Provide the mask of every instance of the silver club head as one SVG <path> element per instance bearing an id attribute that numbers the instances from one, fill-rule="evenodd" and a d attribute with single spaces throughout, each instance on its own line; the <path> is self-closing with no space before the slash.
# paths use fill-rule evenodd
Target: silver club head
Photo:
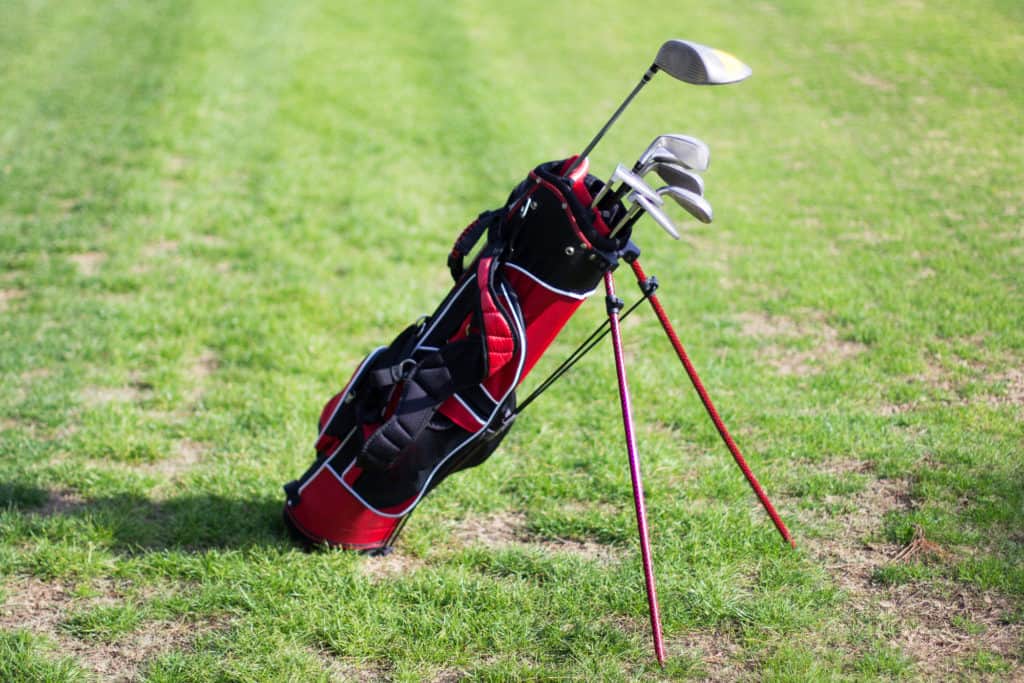
<path id="1" fill-rule="evenodd" d="M 667 161 L 681 164 L 686 168 L 700 172 L 706 171 L 710 164 L 710 151 L 705 142 L 691 136 L 679 134 L 665 134 L 655 138 L 637 162 L 637 168 L 651 161 Z"/>
<path id="2" fill-rule="evenodd" d="M 674 39 L 665 42 L 660 48 L 654 61 L 657 67 L 677 79 L 694 85 L 718 85 L 738 82 L 747 79 L 752 73 L 751 68 L 729 53 L 691 41 Z"/>
<path id="3" fill-rule="evenodd" d="M 689 213 L 698 220 L 704 223 L 711 223 L 713 219 L 713 211 L 711 205 L 701 196 L 680 187 L 668 186 L 657 189 L 659 195 L 668 195 L 672 198 Z"/>
<path id="4" fill-rule="evenodd" d="M 616 168 L 609 183 L 609 185 L 615 182 L 621 182 L 627 185 L 637 194 L 644 197 L 658 206 L 663 205 L 663 201 L 659 195 L 638 175 L 620 163 Z"/>
<path id="5" fill-rule="evenodd" d="M 629 187 L 635 192 L 645 197 L 650 201 L 659 206 L 663 205 L 663 201 L 659 195 L 648 185 L 644 181 L 641 177 L 620 163 L 617 166 L 611 177 L 594 199 L 591 206 L 595 208 L 614 183 L 623 183 L 623 187 Z"/>
<path id="6" fill-rule="evenodd" d="M 668 185 L 681 187 L 697 194 L 703 196 L 705 187 L 703 178 L 699 175 L 686 169 L 682 166 L 676 163 L 657 161 L 652 161 L 643 165 L 637 172 L 642 178 L 653 171 Z"/>
<path id="7" fill-rule="evenodd" d="M 633 209 L 628 213 L 626 218 L 618 225 L 613 233 L 617 231 L 620 227 L 624 226 L 628 219 L 635 215 L 637 211 L 641 210 L 646 211 L 651 218 L 674 239 L 679 240 L 680 238 L 678 231 L 670 218 L 658 205 L 650 201 L 646 196 L 634 192 L 629 195 L 629 200 L 634 203 Z"/>

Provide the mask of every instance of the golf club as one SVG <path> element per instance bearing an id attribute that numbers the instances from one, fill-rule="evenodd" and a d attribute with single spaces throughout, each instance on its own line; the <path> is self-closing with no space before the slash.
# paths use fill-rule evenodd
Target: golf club
<path id="1" fill-rule="evenodd" d="M 637 175 L 644 177 L 653 171 L 668 185 L 682 187 L 703 197 L 705 185 L 701 176 L 688 170 L 677 164 L 668 162 L 656 162 L 652 161 L 645 164 L 637 171 Z"/>
<path id="2" fill-rule="evenodd" d="M 641 177 L 620 163 L 617 166 L 612 175 L 592 201 L 591 208 L 596 207 L 615 182 L 622 182 L 620 189 L 625 188 L 631 188 L 637 193 L 644 196 L 650 201 L 659 206 L 663 205 L 663 201 L 654 190 L 647 185 Z"/>
<path id="3" fill-rule="evenodd" d="M 667 194 L 671 197 L 690 214 L 698 220 L 704 223 L 711 223 L 713 218 L 712 207 L 704 198 L 683 188 L 670 186 L 658 188 L 657 193 L 661 196 Z M 621 229 L 630 227 L 637 222 L 647 208 L 637 201 L 623 217 L 611 233 L 612 236 Z M 677 231 L 669 230 L 657 215 L 652 215 L 652 218 L 676 239 L 680 239 Z"/>
<path id="4" fill-rule="evenodd" d="M 680 235 L 670 218 L 660 207 L 645 196 L 634 191 L 629 197 L 629 201 L 634 204 L 610 233 L 609 237 L 613 237 L 622 229 L 635 223 L 643 212 L 647 213 L 657 224 L 676 240 L 680 239 Z"/>
<path id="5" fill-rule="evenodd" d="M 710 151 L 706 143 L 694 137 L 680 134 L 667 134 L 656 137 L 634 165 L 634 170 L 652 161 L 673 161 L 682 165 L 688 169 L 700 172 L 706 171 L 710 164 Z M 666 159 L 667 155 L 675 159 Z"/>
<path id="6" fill-rule="evenodd" d="M 610 118 L 566 171 L 564 175 L 569 175 L 590 153 L 639 92 L 659 70 L 664 71 L 675 79 L 695 85 L 720 85 L 742 81 L 751 75 L 752 69 L 731 54 L 713 48 L 689 41 L 674 39 L 665 42 L 659 50 L 653 62 L 633 89 Z"/>
<path id="7" fill-rule="evenodd" d="M 706 224 L 711 223 L 713 219 L 713 211 L 711 205 L 701 196 L 686 189 L 675 186 L 668 186 L 657 189 L 659 195 L 668 195 L 689 213 L 698 220 Z"/>

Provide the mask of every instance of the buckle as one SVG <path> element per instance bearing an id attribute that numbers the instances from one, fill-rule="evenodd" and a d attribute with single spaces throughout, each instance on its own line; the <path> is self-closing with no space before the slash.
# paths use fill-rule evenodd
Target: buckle
<path id="1" fill-rule="evenodd" d="M 390 370 L 392 381 L 395 383 L 408 379 L 415 370 L 418 364 L 413 358 L 406 358 L 398 364 L 391 366 Z"/>

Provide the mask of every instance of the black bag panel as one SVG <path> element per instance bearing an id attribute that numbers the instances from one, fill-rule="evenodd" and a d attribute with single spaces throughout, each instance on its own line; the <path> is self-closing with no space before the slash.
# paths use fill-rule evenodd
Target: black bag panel
<path id="1" fill-rule="evenodd" d="M 589 294 L 596 288 L 605 272 L 615 267 L 618 254 L 627 244 L 631 230 L 623 230 L 613 239 L 601 236 L 595 226 L 593 209 L 583 204 L 573 191 L 570 181 L 556 174 L 565 162 L 558 161 L 540 165 L 512 194 L 501 232 L 511 240 L 506 254 L 508 262 L 522 268 L 551 288 L 580 296 Z M 614 199 L 613 194 L 608 192 L 598 208 L 605 208 L 608 222 L 614 224 L 625 212 L 623 205 Z M 603 181 L 589 175 L 585 181 L 588 192 L 595 196 L 603 186 Z"/>
<path id="2" fill-rule="evenodd" d="M 604 262 L 573 229 L 566 217 L 566 209 L 562 208 L 564 197 L 541 185 L 521 202 L 521 209 L 511 214 L 509 220 L 514 237 L 509 249 L 508 262 L 522 268 L 552 288 L 582 296 L 591 293 L 599 283 L 605 270 L 602 266 Z"/>
<path id="3" fill-rule="evenodd" d="M 514 420 L 515 396 L 513 392 L 502 405 L 493 421 L 495 429 L 485 429 L 474 434 L 463 429 L 440 413 L 435 414 L 425 429 L 409 444 L 386 470 L 363 470 L 351 487 L 361 499 L 377 510 L 386 510 L 425 495 L 447 477 L 458 471 L 479 465 L 493 453 L 509 430 Z M 332 466 L 340 476 L 351 460 L 339 457 L 337 465 L 332 461 Z"/>

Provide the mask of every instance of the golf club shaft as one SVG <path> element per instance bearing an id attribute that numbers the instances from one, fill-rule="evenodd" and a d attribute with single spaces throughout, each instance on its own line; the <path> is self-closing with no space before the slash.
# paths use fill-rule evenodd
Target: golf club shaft
<path id="1" fill-rule="evenodd" d="M 564 174 L 568 176 L 589 154 L 630 103 L 644 86 L 648 83 L 657 71 L 658 67 L 653 64 L 645 73 L 638 83 L 606 123 Z"/>
<path id="2" fill-rule="evenodd" d="M 605 272 L 604 280 L 607 297 L 608 315 L 615 359 L 618 384 L 637 521 L 641 547 L 641 552 L 655 652 L 659 664 L 664 666 L 665 660 L 664 647 L 651 553 L 639 460 L 633 425 L 632 414 L 619 323 L 619 312 L 622 301 L 616 298 L 613 278 L 611 272 Z"/>
<path id="3" fill-rule="evenodd" d="M 735 442 L 732 438 L 709 396 L 656 295 L 652 293 L 648 298 L 662 326 L 710 417 L 725 444 L 781 536 L 795 549 L 796 545 L 788 530 L 745 460 Z M 630 265 L 642 290 L 647 277 L 638 260 L 634 260 Z"/>

